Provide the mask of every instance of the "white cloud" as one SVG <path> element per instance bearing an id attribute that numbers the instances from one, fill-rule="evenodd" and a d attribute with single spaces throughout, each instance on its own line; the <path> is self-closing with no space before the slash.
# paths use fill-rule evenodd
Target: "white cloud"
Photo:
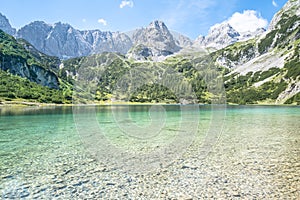
<path id="1" fill-rule="evenodd" d="M 254 31 L 258 29 L 259 28 L 266 28 L 268 24 L 268 21 L 265 19 L 261 17 L 260 13 L 256 12 L 258 11 L 250 10 L 246 10 L 242 13 L 236 12 L 228 19 L 229 24 L 236 30 L 239 32 Z"/>
<path id="2" fill-rule="evenodd" d="M 98 23 L 99 23 L 105 26 L 107 25 L 107 21 L 105 19 L 101 18 L 99 20 L 98 18 Z"/>
<path id="3" fill-rule="evenodd" d="M 130 1 L 123 0 L 119 6 L 120 8 L 124 8 L 126 6 L 130 7 L 131 8 L 132 8 L 134 4 L 132 0 L 128 0 Z"/>
<path id="4" fill-rule="evenodd" d="M 82 22 L 85 23 L 87 21 L 84 17 L 84 19 L 82 19 Z"/>
<path id="5" fill-rule="evenodd" d="M 274 7 L 278 7 L 278 4 L 274 1 L 276 0 L 272 0 L 272 4 Z"/>

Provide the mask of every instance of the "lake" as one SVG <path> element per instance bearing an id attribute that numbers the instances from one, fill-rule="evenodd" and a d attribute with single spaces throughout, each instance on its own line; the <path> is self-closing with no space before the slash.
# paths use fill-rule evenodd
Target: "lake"
<path id="1" fill-rule="evenodd" d="M 23 198 L 50 199 L 54 198 L 71 199 L 77 198 L 112 199 L 148 199 L 225 198 L 259 199 L 264 198 L 287 198 L 296 199 L 300 197 L 300 106 L 270 106 L 180 105 L 104 105 L 102 106 L 82 106 L 34 107 L 0 107 L 0 195 L 2 199 Z"/>

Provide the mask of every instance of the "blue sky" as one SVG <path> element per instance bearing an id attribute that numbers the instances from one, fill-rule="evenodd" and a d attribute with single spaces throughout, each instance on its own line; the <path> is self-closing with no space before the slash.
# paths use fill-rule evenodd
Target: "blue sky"
<path id="1" fill-rule="evenodd" d="M 71 24 L 74 27 L 80 29 L 95 29 L 117 31 L 129 31 L 138 28 L 147 26 L 152 21 L 156 19 L 164 21 L 169 29 L 179 32 L 188 36 L 193 40 L 199 35 L 206 35 L 212 25 L 229 19 L 242 29 L 251 26 L 266 26 L 271 21 L 272 17 L 288 0 L 185 0 L 0 0 L 0 12 L 8 18 L 13 27 L 19 28 L 33 21 L 41 20 L 51 24 L 59 21 Z"/>

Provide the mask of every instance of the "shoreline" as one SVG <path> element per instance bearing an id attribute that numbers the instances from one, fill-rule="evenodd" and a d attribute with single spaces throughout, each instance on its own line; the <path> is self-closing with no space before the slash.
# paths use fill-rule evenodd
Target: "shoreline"
<path id="1" fill-rule="evenodd" d="M 71 103 L 65 104 L 45 103 L 34 102 L 26 101 L 0 101 L 0 108 L 3 107 L 47 107 L 74 106 L 99 106 L 120 105 L 192 105 L 194 104 L 189 104 L 171 103 L 161 102 L 157 103 L 145 102 L 144 103 L 140 102 L 113 102 L 109 101 L 105 102 L 98 102 L 82 104 L 77 104 Z M 231 106 L 300 106 L 296 104 L 282 104 L 268 103 L 248 104 L 239 104 L 227 103 L 224 105 Z M 212 104 L 199 103 L 196 105 L 210 105 Z"/>

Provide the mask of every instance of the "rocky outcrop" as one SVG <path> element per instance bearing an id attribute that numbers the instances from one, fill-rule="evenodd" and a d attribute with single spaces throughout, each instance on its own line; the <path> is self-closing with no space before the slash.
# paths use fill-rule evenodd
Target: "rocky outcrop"
<path id="1" fill-rule="evenodd" d="M 189 38 L 178 33 L 172 34 L 164 23 L 160 21 L 151 22 L 149 26 L 145 28 L 135 30 L 129 36 L 124 33 L 107 31 L 103 32 L 99 30 L 87 30 L 81 31 L 74 28 L 68 24 L 59 22 L 52 25 L 41 21 L 35 21 L 27 25 L 26 25 L 16 32 L 11 26 L 5 16 L 0 15 L 0 27 L 9 34 L 24 39 L 34 46 L 39 51 L 51 56 L 56 56 L 62 59 L 66 59 L 71 58 L 106 52 L 113 52 L 125 54 L 133 47 L 137 45 L 143 45 L 149 49 L 149 55 L 156 57 L 163 56 L 161 57 L 167 56 L 179 51 L 183 47 L 191 46 L 192 42 Z M 133 51 L 134 53 L 138 53 L 140 51 Z"/>
<path id="2" fill-rule="evenodd" d="M 8 71 L 12 74 L 26 78 L 31 81 L 47 87 L 55 89 L 59 89 L 59 82 L 57 76 L 52 72 L 43 68 L 43 67 L 36 65 L 29 65 L 23 60 L 19 58 L 6 57 L 0 54 L 0 56 L 2 59 L 2 61 L 0 65 L 0 69 L 5 70 L 3 71 Z"/>
<path id="3" fill-rule="evenodd" d="M 142 44 L 140 44 L 135 46 L 130 49 L 127 55 L 127 57 L 131 59 L 143 61 L 148 59 L 149 58 L 153 56 L 152 50 L 148 47 Z"/>
<path id="4" fill-rule="evenodd" d="M 259 36 L 266 32 L 266 29 L 262 28 L 260 28 L 256 29 L 257 30 L 251 32 L 251 31 L 246 32 L 242 32 L 238 33 L 240 34 L 240 37 L 238 37 L 238 41 L 240 42 L 242 41 L 246 41 L 248 40 Z"/>
<path id="5" fill-rule="evenodd" d="M 0 69 L 8 72 L 14 75 L 20 76 L 29 80 L 37 83 L 41 85 L 56 89 L 59 89 L 59 81 L 57 76 L 52 70 L 50 65 L 48 65 L 49 62 L 44 58 L 37 54 L 33 55 L 24 47 L 24 43 L 19 43 L 16 39 L 0 30 Z M 39 56 L 39 59 L 34 58 Z M 49 60 L 53 60 L 50 57 Z"/>
<path id="6" fill-rule="evenodd" d="M 5 16 L 0 13 L 0 29 L 7 33 L 7 34 L 14 35 L 16 33 L 16 29 L 12 28 L 8 20 Z"/>

